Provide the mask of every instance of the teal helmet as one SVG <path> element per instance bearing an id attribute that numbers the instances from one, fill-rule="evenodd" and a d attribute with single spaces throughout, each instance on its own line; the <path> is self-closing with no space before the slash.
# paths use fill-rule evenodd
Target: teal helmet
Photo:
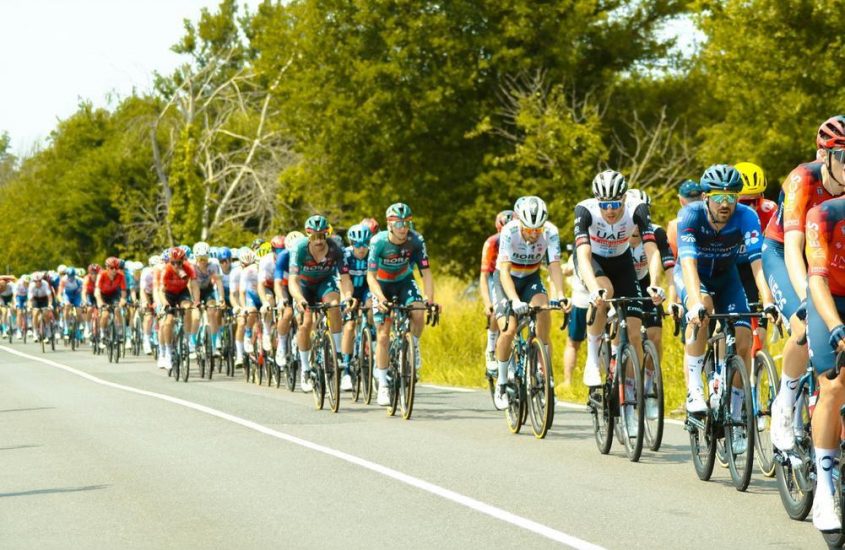
<path id="1" fill-rule="evenodd" d="M 306 233 L 323 232 L 327 232 L 329 228 L 329 224 L 327 219 L 323 216 L 319 215 L 313 215 L 307 219 L 304 227 Z"/>
<path id="2" fill-rule="evenodd" d="M 410 220 L 413 216 L 411 209 L 406 203 L 395 203 L 388 207 L 386 211 L 386 217 L 388 221 L 399 220 Z"/>

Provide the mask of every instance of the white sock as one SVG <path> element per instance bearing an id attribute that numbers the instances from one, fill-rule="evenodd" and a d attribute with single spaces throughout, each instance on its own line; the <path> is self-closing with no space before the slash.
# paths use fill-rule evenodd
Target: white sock
<path id="1" fill-rule="evenodd" d="M 279 334 L 277 340 L 277 349 L 282 351 L 283 353 L 286 352 L 287 345 L 288 335 L 283 335 Z"/>
<path id="2" fill-rule="evenodd" d="M 797 389 L 800 378 L 793 378 L 784 373 L 782 376 L 780 385 L 779 396 L 782 395 L 785 400 L 785 403 L 793 406 L 797 398 Z"/>
<path id="3" fill-rule="evenodd" d="M 599 365 L 598 357 L 602 334 L 593 335 L 588 333 L 587 336 L 587 353 L 586 362 L 588 367 L 595 368 Z"/>
<path id="4" fill-rule="evenodd" d="M 494 352 L 498 337 L 498 331 L 494 331 L 489 329 L 487 331 L 487 343 L 486 352 L 489 354 Z"/>
<path id="5" fill-rule="evenodd" d="M 380 384 L 386 384 L 387 382 L 387 369 L 383 369 L 375 368 L 375 369 L 374 373 L 377 378 L 378 379 Z"/>
<path id="6" fill-rule="evenodd" d="M 741 420 L 742 414 L 742 407 L 744 399 L 744 392 L 742 388 L 738 388 L 732 387 L 731 392 L 731 415 L 734 421 L 738 421 Z"/>
<path id="7" fill-rule="evenodd" d="M 830 495 L 834 495 L 834 488 L 832 475 L 835 464 L 835 458 L 837 454 L 837 449 L 825 449 L 815 448 L 817 480 L 817 490 L 822 487 L 826 487 Z"/>
<path id="8" fill-rule="evenodd" d="M 172 348 L 171 345 L 164 344 L 164 356 L 167 357 L 171 357 Z"/>
<path id="9" fill-rule="evenodd" d="M 243 356 L 244 350 L 244 344 L 242 340 L 238 340 L 235 344 L 236 344 L 236 351 L 238 356 Z"/>
<path id="10" fill-rule="evenodd" d="M 420 337 L 418 336 L 413 336 L 413 338 L 414 344 L 416 349 L 419 350 L 419 345 Z"/>
<path id="11" fill-rule="evenodd" d="M 507 378 L 508 366 L 509 362 L 508 360 L 504 361 L 497 361 L 498 369 L 498 377 L 497 382 L 499 385 L 503 385 L 507 383 Z"/>
<path id="12" fill-rule="evenodd" d="M 342 338 L 342 332 L 334 332 L 333 331 L 332 336 L 335 346 L 336 352 L 340 352 L 342 346 L 341 342 Z"/>
<path id="13" fill-rule="evenodd" d="M 263 334 L 268 334 L 268 336 L 271 332 L 270 321 L 263 319 L 262 320 Z"/>
<path id="14" fill-rule="evenodd" d="M 692 392 L 693 390 L 702 388 L 701 374 L 703 367 L 705 356 L 690 356 L 685 353 L 685 363 L 689 373 L 688 391 Z"/>
<path id="15" fill-rule="evenodd" d="M 301 369 L 304 375 L 305 372 L 311 368 L 310 364 L 311 354 L 311 349 L 307 350 L 300 350 L 299 352 L 301 364 Z"/>

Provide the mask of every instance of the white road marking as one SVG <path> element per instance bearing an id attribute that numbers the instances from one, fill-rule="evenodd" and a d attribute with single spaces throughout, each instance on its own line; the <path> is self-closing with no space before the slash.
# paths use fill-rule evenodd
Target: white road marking
<path id="1" fill-rule="evenodd" d="M 459 393 L 472 393 L 480 390 L 468 388 L 464 388 L 448 386 L 444 386 L 432 384 L 425 384 L 419 383 L 418 386 L 423 387 L 434 389 L 441 390 L 451 391 Z"/>
<path id="2" fill-rule="evenodd" d="M 603 550 L 603 547 L 588 542 L 534 521 L 437 485 L 362 458 L 282 432 L 272 429 L 251 421 L 196 403 L 167 395 L 110 382 L 58 362 L 24 353 L 1 345 L 0 350 L 44 364 L 70 373 L 95 383 L 108 387 L 157 399 L 198 411 L 242 426 L 247 428 L 339 459 L 351 463 L 466 507 L 547 538 L 579 550 Z"/>

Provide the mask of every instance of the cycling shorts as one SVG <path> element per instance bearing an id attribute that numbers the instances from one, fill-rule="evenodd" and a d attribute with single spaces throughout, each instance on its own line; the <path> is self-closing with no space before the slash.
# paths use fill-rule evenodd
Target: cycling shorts
<path id="1" fill-rule="evenodd" d="M 15 298 L 15 307 L 18 309 L 26 309 L 26 307 L 27 297 L 25 296 L 16 295 Z"/>
<path id="2" fill-rule="evenodd" d="M 783 317 L 788 320 L 796 313 L 801 301 L 793 287 L 786 268 L 784 244 L 770 239 L 764 239 L 762 250 L 762 261 L 764 273 L 775 303 Z"/>
<path id="3" fill-rule="evenodd" d="M 96 307 L 97 305 L 96 298 L 94 294 L 92 293 L 86 293 L 88 294 L 84 294 L 85 300 L 86 305 L 90 307 Z"/>
<path id="4" fill-rule="evenodd" d="M 643 314 L 642 320 L 645 328 L 662 327 L 662 315 L 658 313 L 658 307 L 662 308 L 662 306 L 656 306 L 652 301 L 641 302 L 641 306 Z M 650 286 L 650 276 L 647 275 L 639 281 L 640 290 L 643 296 L 648 296 L 647 288 Z"/>
<path id="5" fill-rule="evenodd" d="M 45 309 L 49 307 L 49 297 L 34 297 L 32 300 L 34 310 L 35 309 Z"/>
<path id="6" fill-rule="evenodd" d="M 714 306 L 714 310 L 716 314 L 735 313 L 749 313 L 748 302 L 736 267 L 732 266 L 729 270 L 717 276 L 707 280 L 700 280 L 700 292 L 711 296 Z M 674 274 L 676 287 L 679 291 L 681 301 L 686 311 L 687 292 L 682 279 L 682 269 L 675 269 Z M 736 322 L 735 326 L 751 328 L 750 320 L 744 319 Z"/>
<path id="7" fill-rule="evenodd" d="M 183 303 L 192 301 L 191 298 L 190 292 L 187 288 L 181 292 L 175 294 L 173 293 L 165 292 L 165 298 L 168 306 L 172 307 L 176 307 Z"/>
<path id="8" fill-rule="evenodd" d="M 529 304 L 535 295 L 546 295 L 547 293 L 540 277 L 539 271 L 524 277 L 512 277 L 516 292 L 520 300 Z M 496 319 L 504 317 L 508 309 L 510 301 L 504 291 L 500 278 L 500 273 L 497 269 L 493 275 L 494 282 L 493 289 L 491 296 L 491 302 L 494 303 Z"/>
<path id="9" fill-rule="evenodd" d="M 11 295 L 5 295 L 7 296 L 0 295 L 0 306 L 8 306 L 13 303 L 13 299 L 14 295 L 10 294 Z"/>
<path id="10" fill-rule="evenodd" d="M 368 287 L 365 285 L 363 286 L 354 288 L 352 296 L 357 299 L 360 304 L 365 304 L 369 300 L 371 295 Z"/>
<path id="11" fill-rule="evenodd" d="M 378 281 L 383 294 L 389 300 L 395 298 L 398 303 L 406 306 L 416 302 L 422 302 L 422 297 L 415 280 L 410 276 L 400 281 L 394 282 L 386 282 Z M 378 303 L 377 297 L 373 296 L 373 316 L 375 324 L 379 325 L 384 323 L 389 316 L 379 311 L 377 307 Z"/>
<path id="12" fill-rule="evenodd" d="M 835 367 L 836 353 L 829 343 L 830 331 L 816 309 L 810 293 L 808 291 L 807 310 L 807 339 L 810 358 L 815 371 L 819 375 Z M 845 296 L 833 296 L 835 305 L 840 318 L 845 318 Z"/>
<path id="13" fill-rule="evenodd" d="M 75 307 L 81 307 L 82 299 L 81 292 L 77 292 L 69 293 L 65 292 L 63 295 L 65 303 L 69 304 Z"/>
<path id="14" fill-rule="evenodd" d="M 213 301 L 217 301 L 217 297 L 216 286 L 212 285 L 204 289 L 200 287 L 200 303 L 204 304 L 208 302 L 209 300 Z"/>
<path id="15" fill-rule="evenodd" d="M 613 288 L 613 298 L 632 297 L 642 297 L 631 252 L 628 248 L 624 253 L 614 257 L 604 257 L 593 254 L 591 264 L 596 278 L 605 277 L 609 279 Z M 627 304 L 628 317 L 642 318 L 642 303 L 632 302 Z M 576 253 L 573 260 L 576 273 L 578 273 L 578 259 Z"/>
<path id="16" fill-rule="evenodd" d="M 101 298 L 105 305 L 115 306 L 118 305 L 122 294 L 118 291 L 111 294 L 101 294 Z"/>
<path id="17" fill-rule="evenodd" d="M 307 301 L 309 305 L 314 305 L 322 302 L 327 294 L 340 292 L 335 278 L 329 277 L 315 284 L 308 284 L 302 278 L 298 279 L 303 298 Z"/>
<path id="18" fill-rule="evenodd" d="M 587 326 L 586 322 L 587 312 L 587 308 L 573 307 L 570 313 L 568 325 L 568 333 L 570 341 L 581 342 L 585 340 Z"/>

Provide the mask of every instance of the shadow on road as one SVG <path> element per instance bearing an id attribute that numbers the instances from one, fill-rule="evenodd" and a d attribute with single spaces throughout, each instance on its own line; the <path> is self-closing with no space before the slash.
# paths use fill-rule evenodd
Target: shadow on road
<path id="1" fill-rule="evenodd" d="M 27 491 L 4 493 L 0 493 L 0 498 L 8 497 L 27 496 L 45 494 L 67 493 L 74 492 L 98 490 L 108 487 L 108 485 L 89 485 L 91 486 L 73 487 L 50 488 L 46 489 L 38 489 Z"/>
<path id="2" fill-rule="evenodd" d="M 43 446 L 41 445 L 18 445 L 16 446 L 0 447 L 0 451 L 11 450 L 29 448 L 35 448 Z"/>
<path id="3" fill-rule="evenodd" d="M 34 407 L 32 408 L 24 408 L 12 409 L 0 410 L 0 413 L 21 412 L 44 410 L 56 409 L 53 407 Z"/>

